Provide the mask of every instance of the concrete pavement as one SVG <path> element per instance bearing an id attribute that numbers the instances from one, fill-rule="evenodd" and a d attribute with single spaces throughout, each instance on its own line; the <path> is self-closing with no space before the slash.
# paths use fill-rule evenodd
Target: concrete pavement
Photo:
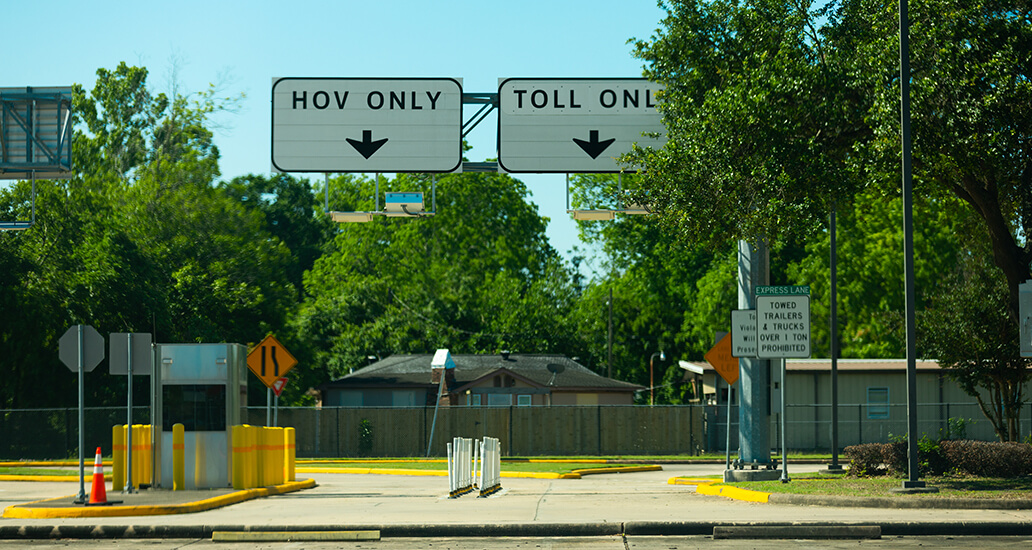
<path id="1" fill-rule="evenodd" d="M 384 537 L 420 536 L 424 537 L 493 536 L 711 535 L 715 526 L 794 526 L 800 529 L 825 526 L 880 526 L 882 535 L 1032 535 L 1032 509 L 1014 510 L 854 507 L 833 503 L 816 506 L 776 502 L 756 503 L 698 494 L 695 486 L 670 484 L 669 478 L 722 474 L 723 465 L 666 464 L 661 471 L 589 476 L 579 479 L 502 478 L 503 492 L 488 498 L 447 498 L 447 480 L 440 477 L 354 474 L 312 474 L 316 487 L 240 502 L 233 505 L 187 513 L 144 517 L 0 518 L 0 538 L 210 537 L 213 531 L 286 531 L 379 530 Z M 71 483 L 0 482 L 0 507 L 75 494 L 77 488 Z M 798 464 L 793 473 L 803 473 L 809 466 Z"/>

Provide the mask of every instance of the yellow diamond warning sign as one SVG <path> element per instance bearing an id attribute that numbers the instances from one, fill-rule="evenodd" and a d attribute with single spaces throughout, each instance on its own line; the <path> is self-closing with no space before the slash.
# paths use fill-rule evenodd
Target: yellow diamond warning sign
<path id="1" fill-rule="evenodd" d="M 727 334 L 712 348 L 705 354 L 704 358 L 718 373 L 729 385 L 733 385 L 739 378 L 739 359 L 732 357 L 731 335 Z"/>
<path id="2" fill-rule="evenodd" d="M 296 359 L 270 334 L 248 353 L 247 360 L 248 367 L 268 388 L 273 388 L 277 380 L 284 375 L 297 364 Z"/>

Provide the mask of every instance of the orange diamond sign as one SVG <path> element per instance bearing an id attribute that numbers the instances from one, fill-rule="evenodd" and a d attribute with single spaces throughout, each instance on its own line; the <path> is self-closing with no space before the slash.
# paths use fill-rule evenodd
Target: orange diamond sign
<path id="1" fill-rule="evenodd" d="M 705 354 L 704 358 L 718 373 L 729 385 L 733 385 L 739 378 L 739 360 L 732 356 L 731 334 L 726 334 L 718 343 Z"/>
<path id="2" fill-rule="evenodd" d="M 270 334 L 248 353 L 247 360 L 248 367 L 268 388 L 274 388 L 276 381 L 297 364 L 296 359 Z"/>

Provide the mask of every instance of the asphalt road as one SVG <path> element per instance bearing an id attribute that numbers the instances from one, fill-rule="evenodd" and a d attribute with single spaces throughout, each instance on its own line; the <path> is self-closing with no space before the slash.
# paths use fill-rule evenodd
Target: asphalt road
<path id="1" fill-rule="evenodd" d="M 311 474 L 319 486 L 293 493 L 262 498 L 204 512 L 158 516 L 80 518 L 0 519 L 1 527 L 127 526 L 181 528 L 229 526 L 251 530 L 343 530 L 418 527 L 424 529 L 422 537 L 387 535 L 375 542 L 280 542 L 218 543 L 206 537 L 152 539 L 50 540 L 5 540 L 0 543 L 5 549 L 72 547 L 83 548 L 315 548 L 426 548 L 572 548 L 629 549 L 734 548 L 850 548 L 869 546 L 900 548 L 933 547 L 957 548 L 992 547 L 1030 547 L 1032 543 L 1032 510 L 959 510 L 837 507 L 760 504 L 696 494 L 693 486 L 667 484 L 670 477 L 720 474 L 723 465 L 664 465 L 664 471 L 588 476 L 578 480 L 502 478 L 503 492 L 490 498 L 447 498 L 447 479 L 440 477 L 379 475 Z M 714 540 L 710 524 L 765 525 L 882 525 L 881 539 L 813 540 L 799 534 L 788 540 Z M 45 498 L 76 494 L 77 483 L 0 482 L 0 507 Z M 695 524 L 700 532 L 673 536 L 647 536 L 639 529 L 621 530 L 622 525 Z M 577 536 L 576 527 L 609 525 L 628 535 Z M 491 528 L 501 526 L 511 535 L 525 527 L 525 537 L 491 536 Z M 1017 527 L 1022 536 L 1004 538 L 1002 528 Z M 798 465 L 789 473 L 817 469 L 820 465 Z M 975 529 L 982 537 L 955 536 Z"/>

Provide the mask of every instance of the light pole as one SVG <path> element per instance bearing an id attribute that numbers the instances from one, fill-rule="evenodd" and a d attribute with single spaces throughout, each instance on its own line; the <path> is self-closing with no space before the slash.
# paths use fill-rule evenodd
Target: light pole
<path id="1" fill-rule="evenodd" d="M 653 353 L 650 358 L 649 368 L 650 372 L 650 406 L 654 406 L 654 389 L 653 364 L 655 357 L 659 357 L 661 361 L 665 361 L 665 354 L 661 349 L 661 352 Z"/>

